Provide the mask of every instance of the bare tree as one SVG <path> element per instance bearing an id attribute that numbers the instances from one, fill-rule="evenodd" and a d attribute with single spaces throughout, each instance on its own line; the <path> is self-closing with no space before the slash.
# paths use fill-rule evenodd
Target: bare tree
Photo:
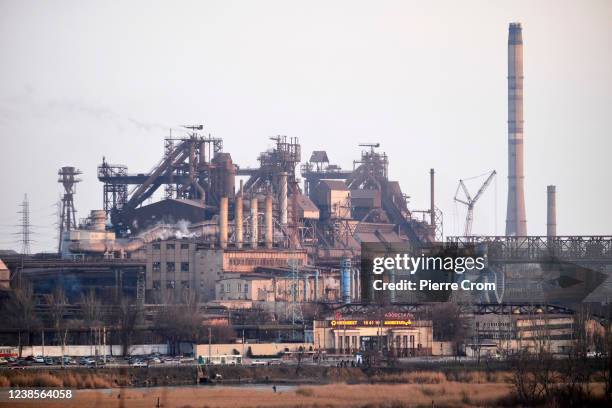
<path id="1" fill-rule="evenodd" d="M 90 327 L 94 326 L 98 324 L 102 321 L 102 306 L 100 301 L 97 297 L 94 289 L 90 289 L 87 293 L 81 294 L 80 305 L 80 309 L 82 318 L 85 324 Z"/>
<path id="2" fill-rule="evenodd" d="M 224 342 L 235 338 L 235 333 L 229 326 L 205 326 L 199 308 L 199 304 L 196 294 L 192 291 L 185 290 L 182 295 L 182 302 L 173 304 L 164 304 L 159 311 L 154 320 L 153 326 L 153 330 L 163 337 L 168 344 L 170 353 L 174 354 L 178 353 L 180 343 L 185 342 L 195 343 L 199 341 L 208 341 L 208 330 L 210 327 L 211 335 L 215 342 Z"/>
<path id="3" fill-rule="evenodd" d="M 459 345 L 465 342 L 468 332 L 468 321 L 462 313 L 459 305 L 453 302 L 435 303 L 429 311 L 427 318 L 432 321 L 433 327 L 433 332 L 437 341 L 449 341 L 453 343 L 456 356 L 459 351 Z"/>
<path id="4" fill-rule="evenodd" d="M 515 392 L 520 401 L 530 406 L 538 404 L 552 397 L 553 384 L 558 381 L 557 374 L 554 368 L 555 362 L 551 349 L 551 340 L 548 317 L 542 315 L 532 314 L 525 319 L 526 323 L 522 334 L 518 331 L 519 340 L 521 345 L 526 345 L 510 358 L 512 373 L 512 383 Z"/>
<path id="5" fill-rule="evenodd" d="M 50 320 L 54 331 L 56 344 L 60 344 L 61 336 L 61 331 L 64 324 L 64 317 L 67 305 L 67 301 L 63 287 L 59 285 L 55 287 L 53 292 L 49 294 L 45 294 L 43 297 L 48 308 Z"/>
<path id="6" fill-rule="evenodd" d="M 81 294 L 80 303 L 80 313 L 82 320 L 82 326 L 90 328 L 88 335 L 88 341 L 90 345 L 93 344 L 93 329 L 100 328 L 103 322 L 102 305 L 96 294 L 94 289 L 91 289 L 86 293 Z"/>
<path id="7" fill-rule="evenodd" d="M 128 301 L 126 298 L 122 297 L 119 301 L 114 311 L 113 321 L 115 322 L 120 343 L 122 346 L 122 355 L 125 356 L 129 353 L 129 350 L 132 345 L 134 340 L 134 336 L 139 315 L 139 311 L 136 305 Z"/>
<path id="8" fill-rule="evenodd" d="M 22 281 L 11 293 L 9 298 L 2 313 L 3 317 L 2 319 L 8 327 L 17 329 L 19 338 L 19 355 L 21 356 L 23 344 L 21 340 L 23 332 L 26 336 L 26 344 L 31 346 L 31 334 L 35 331 L 42 325 L 36 313 L 36 302 L 33 293 L 33 287 L 26 281 Z"/>
<path id="9" fill-rule="evenodd" d="M 608 303 L 607 305 L 604 336 L 604 348 L 603 355 L 605 359 L 606 367 L 603 372 L 605 377 L 605 390 L 606 400 L 610 403 L 612 403 L 612 320 L 612 303 Z"/>

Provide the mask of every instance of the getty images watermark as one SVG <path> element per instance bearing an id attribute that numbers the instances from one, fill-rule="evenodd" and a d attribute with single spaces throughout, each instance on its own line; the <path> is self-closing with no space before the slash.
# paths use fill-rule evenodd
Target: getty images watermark
<path id="1" fill-rule="evenodd" d="M 482 272 L 486 267 L 486 260 L 484 256 L 461 256 L 457 257 L 447 256 L 412 256 L 406 253 L 389 256 L 381 256 L 372 258 L 372 268 L 371 272 L 380 278 L 372 280 L 372 288 L 377 291 L 389 291 L 441 290 L 445 291 L 450 290 L 495 290 L 497 285 L 493 282 L 474 282 L 465 278 L 459 282 L 441 282 L 430 279 L 421 279 L 417 281 L 406 279 L 392 280 L 386 280 L 381 276 L 386 273 L 394 277 L 403 274 L 415 275 L 419 272 L 452 272 L 458 275 L 462 275 L 466 272 Z"/>

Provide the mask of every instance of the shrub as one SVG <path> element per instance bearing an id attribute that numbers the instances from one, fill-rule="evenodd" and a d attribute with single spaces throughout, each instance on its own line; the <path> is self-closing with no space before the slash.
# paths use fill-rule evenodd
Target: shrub
<path id="1" fill-rule="evenodd" d="M 298 395 L 306 397 L 310 397 L 314 396 L 314 390 L 311 388 L 299 388 L 294 392 Z"/>
<path id="2" fill-rule="evenodd" d="M 56 377 L 48 373 L 41 373 L 35 375 L 32 380 L 31 385 L 35 387 L 55 387 L 59 388 L 63 387 L 63 381 Z"/>
<path id="3" fill-rule="evenodd" d="M 0 376 L 0 388 L 10 387 L 10 383 L 9 379 L 3 376 Z"/>

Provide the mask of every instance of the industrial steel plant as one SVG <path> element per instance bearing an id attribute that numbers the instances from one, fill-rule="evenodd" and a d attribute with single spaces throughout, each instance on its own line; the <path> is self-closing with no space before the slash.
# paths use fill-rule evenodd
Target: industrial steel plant
<path id="1" fill-rule="evenodd" d="M 351 356 L 378 350 L 383 356 L 402 357 L 488 353 L 493 355 L 533 345 L 535 337 L 527 322 L 544 318 L 555 330 L 553 351 L 560 353 L 572 346 L 576 312 L 588 304 L 596 322 L 604 321 L 612 285 L 612 236 L 556 236 L 556 186 L 550 185 L 545 192 L 548 203 L 545 236 L 528 236 L 524 183 L 530 167 L 522 152 L 528 141 L 523 132 L 523 38 L 520 23 L 510 23 L 508 41 L 508 178 L 506 236 L 477 236 L 470 234 L 476 203 L 496 174 L 493 170 L 478 192 L 472 195 L 462 180 L 455 199 L 466 205 L 468 213 L 463 236 L 444 236 L 443 215 L 436 205 L 434 168 L 420 176 L 430 183 L 429 207 L 412 209 L 399 181 L 389 178 L 390 160 L 380 143 L 360 143 L 361 153 L 350 168 L 340 168 L 329 151 L 303 152 L 298 138 L 281 135 L 272 137 L 273 147 L 259 154 L 256 168 L 236 163 L 220 138 L 207 134 L 201 124 L 184 125 L 185 136 L 159 134 L 165 152 L 148 172 L 130 172 L 129 163 L 115 163 L 111 157 L 100 157 L 97 174 L 102 199 L 97 209 L 81 209 L 76 188 L 82 171 L 69 165 L 58 169 L 58 189 L 63 194 L 56 254 L 1 252 L 0 272 L 3 310 L 15 310 L 13 292 L 27 289 L 32 296 L 31 312 L 20 311 L 22 318 L 0 326 L 0 343 L 37 353 L 38 347 L 94 345 L 124 345 L 123 349 L 111 353 L 133 354 L 135 346 L 159 345 L 165 353 L 188 353 L 209 363 L 232 353 L 246 357 L 247 353 L 265 355 L 304 352 L 317 356 Z M 373 302 L 363 276 L 362 245 L 369 243 L 387 249 L 401 244 L 419 253 L 430 248 L 472 248 L 487 259 L 482 273 L 462 276 L 479 289 L 463 294 L 453 293 L 447 300 L 462 320 L 463 336 L 446 332 L 435 312 L 441 303 L 423 301 L 417 295 L 393 294 L 382 302 Z M 173 335 L 171 323 L 197 315 L 196 326 L 206 330 Z M 76 208 L 90 216 L 78 221 Z M 253 140 L 253 145 L 265 145 L 265 140 Z"/>

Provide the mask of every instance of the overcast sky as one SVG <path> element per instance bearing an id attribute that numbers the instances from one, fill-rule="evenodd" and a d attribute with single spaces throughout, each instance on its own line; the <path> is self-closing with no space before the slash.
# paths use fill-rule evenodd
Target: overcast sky
<path id="1" fill-rule="evenodd" d="M 73 165 L 84 171 L 75 199 L 79 217 L 102 206 L 102 185 L 96 180 L 96 168 L 104 155 L 112 162 L 127 164 L 131 172 L 146 172 L 159 161 L 169 127 L 202 122 L 207 132 L 224 139 L 224 147 L 241 166 L 255 165 L 258 153 L 273 145 L 268 138 L 279 134 L 300 137 L 305 161 L 313 150 L 326 150 L 332 162 L 347 168 L 360 156 L 359 142 L 379 142 L 390 157 L 390 174 L 411 198 L 411 209 L 428 206 L 428 170 L 434 166 L 437 174 L 437 204 L 444 212 L 445 234 L 456 234 L 463 226 L 464 209 L 452 203 L 458 180 L 496 169 L 500 175 L 475 208 L 474 234 L 502 233 L 505 223 L 507 177 L 507 23 L 517 20 L 523 24 L 525 87 L 525 183 L 529 235 L 546 234 L 546 185 L 557 184 L 558 234 L 612 234 L 611 202 L 612 38 L 612 1 L 604 1 L 232 1 L 156 2 L 114 1 L 0 1 L 0 134 L 2 138 L 0 169 L 0 248 L 16 248 L 19 203 L 25 193 L 29 194 L 36 251 L 54 249 L 55 205 L 61 191 L 56 172 L 60 166 Z M 475 192 L 480 180 L 469 186 Z"/>

